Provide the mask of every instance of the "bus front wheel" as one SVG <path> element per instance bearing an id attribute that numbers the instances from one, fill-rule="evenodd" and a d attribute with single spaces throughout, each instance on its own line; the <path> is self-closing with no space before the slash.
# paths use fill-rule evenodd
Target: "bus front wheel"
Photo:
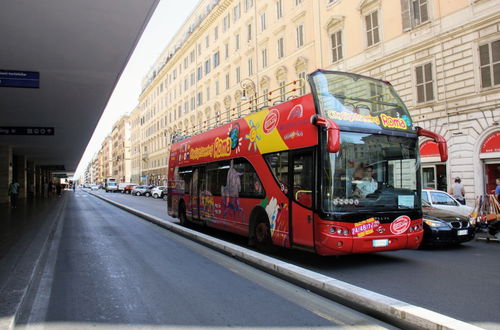
<path id="1" fill-rule="evenodd" d="M 180 224 L 187 227 L 188 226 L 188 222 L 186 214 L 186 210 L 184 202 L 181 202 L 179 206 L 179 216 Z"/>

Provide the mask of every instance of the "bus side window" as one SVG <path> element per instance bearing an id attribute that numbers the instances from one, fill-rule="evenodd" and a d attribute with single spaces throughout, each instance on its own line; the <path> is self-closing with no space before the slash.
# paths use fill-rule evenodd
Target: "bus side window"
<path id="1" fill-rule="evenodd" d="M 281 190 L 286 194 L 288 194 L 288 170 L 289 156 L 289 152 L 277 152 L 279 153 L 269 154 L 264 156 L 267 163 L 281 187 Z"/>
<path id="2" fill-rule="evenodd" d="M 257 173 L 251 164 L 245 159 L 240 159 L 235 162 L 235 168 L 238 172 L 242 174 L 241 179 L 241 188 L 240 197 L 251 197 L 262 198 L 264 197 L 264 193 L 262 185 Z"/>
<path id="3" fill-rule="evenodd" d="M 180 180 L 182 181 L 180 185 L 184 187 L 184 193 L 186 194 L 190 194 L 191 183 L 192 175 L 192 169 L 180 169 L 179 172 Z"/>

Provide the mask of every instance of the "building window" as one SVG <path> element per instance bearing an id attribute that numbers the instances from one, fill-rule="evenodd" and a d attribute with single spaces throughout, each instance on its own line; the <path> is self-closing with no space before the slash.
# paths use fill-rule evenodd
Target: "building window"
<path id="1" fill-rule="evenodd" d="M 252 39 L 252 24 L 248 24 L 247 29 L 247 42 L 250 42 Z"/>
<path id="2" fill-rule="evenodd" d="M 301 5 L 300 4 L 304 1 L 302 0 L 295 0 L 295 6 Z"/>
<path id="3" fill-rule="evenodd" d="M 248 59 L 248 74 L 249 76 L 253 75 L 253 58 L 251 57 L 249 58 Z"/>
<path id="4" fill-rule="evenodd" d="M 237 67 L 236 70 L 236 82 L 239 83 L 240 83 L 241 79 L 241 72 L 240 67 Z"/>
<path id="5" fill-rule="evenodd" d="M 278 0 L 276 3 L 276 8 L 277 18 L 278 20 L 283 17 L 283 5 L 282 0 Z"/>
<path id="6" fill-rule="evenodd" d="M 230 27 L 230 14 L 227 14 L 223 19 L 223 29 L 225 33 Z"/>
<path id="7" fill-rule="evenodd" d="M 190 75 L 190 81 L 192 87 L 195 83 L 195 74 L 193 71 Z"/>
<path id="8" fill-rule="evenodd" d="M 480 59 L 481 81 L 482 88 L 485 88 L 500 85 L 500 39 L 495 41 L 479 46 Z"/>
<path id="9" fill-rule="evenodd" d="M 236 22 L 241 16 L 241 7 L 239 2 L 233 9 L 233 21 Z"/>
<path id="10" fill-rule="evenodd" d="M 197 69 L 197 81 L 201 80 L 203 75 L 203 72 L 201 64 Z"/>
<path id="11" fill-rule="evenodd" d="M 187 114 L 189 109 L 188 101 L 187 100 L 184 104 L 184 113 Z M 180 119 L 181 115 L 179 111 L 179 117 Z M 180 110 L 180 108 L 178 109 Z"/>
<path id="12" fill-rule="evenodd" d="M 213 67 L 215 68 L 219 65 L 220 61 L 219 56 L 219 52 L 218 50 L 215 54 L 214 52 L 213 59 Z"/>
<path id="13" fill-rule="evenodd" d="M 278 53 L 278 59 L 280 59 L 284 57 L 284 38 L 282 37 L 278 39 L 278 43 L 277 47 Z"/>
<path id="14" fill-rule="evenodd" d="M 188 67 L 189 61 L 188 57 L 187 56 L 184 60 L 184 69 L 186 69 Z"/>
<path id="15" fill-rule="evenodd" d="M 263 49 L 261 52 L 262 60 L 262 68 L 266 68 L 268 66 L 268 62 L 267 49 Z"/>
<path id="16" fill-rule="evenodd" d="M 205 39 L 206 48 L 210 47 L 209 46 L 209 35 L 207 35 Z"/>
<path id="17" fill-rule="evenodd" d="M 202 104 L 203 99 L 202 97 L 202 93 L 200 92 L 198 93 L 197 94 L 197 106 L 201 106 Z"/>
<path id="18" fill-rule="evenodd" d="M 214 40 L 218 40 L 218 27 L 217 25 L 214 29 Z"/>
<path id="19" fill-rule="evenodd" d="M 188 91 L 187 90 L 189 86 L 188 83 L 188 79 L 186 78 L 184 82 L 184 91 Z"/>
<path id="20" fill-rule="evenodd" d="M 226 60 L 229 56 L 229 45 L 227 42 L 225 45 L 225 58 Z"/>
<path id="21" fill-rule="evenodd" d="M 211 70 L 211 66 L 210 59 L 207 59 L 205 62 L 205 74 L 208 74 Z"/>
<path id="22" fill-rule="evenodd" d="M 195 97 L 193 97 L 195 96 L 191 97 L 191 110 L 194 110 L 196 105 L 195 101 Z"/>
<path id="23" fill-rule="evenodd" d="M 219 81 L 216 81 L 215 84 L 215 93 L 217 97 L 219 94 Z"/>
<path id="24" fill-rule="evenodd" d="M 207 87 L 206 90 L 206 101 L 209 101 L 210 99 L 210 87 Z"/>
<path id="25" fill-rule="evenodd" d="M 306 78 L 306 73 L 304 72 L 300 72 L 298 75 L 299 79 L 301 79 L 301 86 L 299 92 L 301 96 L 306 94 L 306 83 L 307 85 Z"/>
<path id="26" fill-rule="evenodd" d="M 342 31 L 338 31 L 333 33 L 332 33 L 330 37 L 331 38 L 332 56 L 332 63 L 334 63 L 342 59 L 343 58 L 342 43 Z"/>
<path id="27" fill-rule="evenodd" d="M 296 29 L 297 44 L 297 48 L 299 48 L 303 46 L 304 44 L 304 26 L 302 25 L 298 25 Z"/>
<path id="28" fill-rule="evenodd" d="M 195 59 L 195 53 L 193 49 L 190 53 L 190 62 L 193 63 Z"/>
<path id="29" fill-rule="evenodd" d="M 284 81 L 280 81 L 282 82 L 279 82 L 280 100 L 283 101 L 285 100 L 286 87 L 285 89 L 286 82 Z"/>
<path id="30" fill-rule="evenodd" d="M 434 100 L 433 82 L 432 71 L 432 63 L 425 63 L 427 64 L 420 65 L 415 68 L 416 79 L 417 95 L 417 102 L 422 103 Z"/>
<path id="31" fill-rule="evenodd" d="M 253 7 L 253 0 L 245 0 L 245 12 L 246 12 L 251 8 Z"/>
<path id="32" fill-rule="evenodd" d="M 262 92 L 263 94 L 263 106 L 268 106 L 269 102 L 269 90 L 267 87 L 265 90 L 264 88 Z"/>
<path id="33" fill-rule="evenodd" d="M 230 77 L 229 73 L 226 73 L 226 77 L 225 77 L 226 79 L 225 80 L 226 84 L 225 85 L 226 89 L 229 89 L 230 87 Z"/>
<path id="34" fill-rule="evenodd" d="M 368 47 L 369 47 L 376 44 L 380 42 L 379 33 L 378 12 L 379 11 L 375 11 L 365 16 L 366 29 L 367 35 L 367 43 Z"/>
<path id="35" fill-rule="evenodd" d="M 403 25 L 403 31 L 408 31 L 415 27 L 428 21 L 429 21 L 428 4 L 428 0 L 401 0 L 402 21 Z"/>
<path id="36" fill-rule="evenodd" d="M 235 36 L 235 50 L 239 50 L 240 48 L 240 36 L 241 35 L 237 34 Z"/>
<path id="37" fill-rule="evenodd" d="M 261 31 L 262 31 L 266 30 L 267 26 L 266 15 L 265 11 L 264 13 L 260 14 Z"/>

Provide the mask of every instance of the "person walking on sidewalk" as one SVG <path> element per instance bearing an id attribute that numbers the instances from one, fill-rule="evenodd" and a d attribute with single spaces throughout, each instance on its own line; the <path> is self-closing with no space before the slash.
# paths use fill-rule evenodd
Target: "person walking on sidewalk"
<path id="1" fill-rule="evenodd" d="M 8 192 L 10 196 L 11 202 L 11 206 L 12 208 L 16 208 L 17 206 L 17 202 L 19 194 L 20 186 L 20 185 L 15 178 L 9 186 Z"/>
<path id="2" fill-rule="evenodd" d="M 458 177 L 456 177 L 452 186 L 449 193 L 462 204 L 464 205 L 466 204 L 465 197 L 465 193 L 464 186 L 461 182 L 461 179 Z"/>
<path id="3" fill-rule="evenodd" d="M 496 181 L 497 186 L 496 187 L 495 192 L 495 196 L 498 202 L 500 202 L 500 178 L 497 178 Z"/>

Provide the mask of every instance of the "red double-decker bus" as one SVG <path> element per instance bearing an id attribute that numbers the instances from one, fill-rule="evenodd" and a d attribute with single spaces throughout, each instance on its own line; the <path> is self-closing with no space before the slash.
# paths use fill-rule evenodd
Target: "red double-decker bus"
<path id="1" fill-rule="evenodd" d="M 193 136 L 180 139 L 172 144 L 169 163 L 168 214 L 179 218 L 182 225 L 192 222 L 247 236 L 250 244 L 264 248 L 272 244 L 285 247 L 304 249 L 323 255 L 333 255 L 418 248 L 422 239 L 421 181 L 418 136 L 426 136 L 438 143 L 443 161 L 447 158 L 446 141 L 439 135 L 414 126 L 408 110 L 390 83 L 352 73 L 318 70 L 307 76 L 312 93 L 271 106 L 266 106 L 235 120 Z"/>

